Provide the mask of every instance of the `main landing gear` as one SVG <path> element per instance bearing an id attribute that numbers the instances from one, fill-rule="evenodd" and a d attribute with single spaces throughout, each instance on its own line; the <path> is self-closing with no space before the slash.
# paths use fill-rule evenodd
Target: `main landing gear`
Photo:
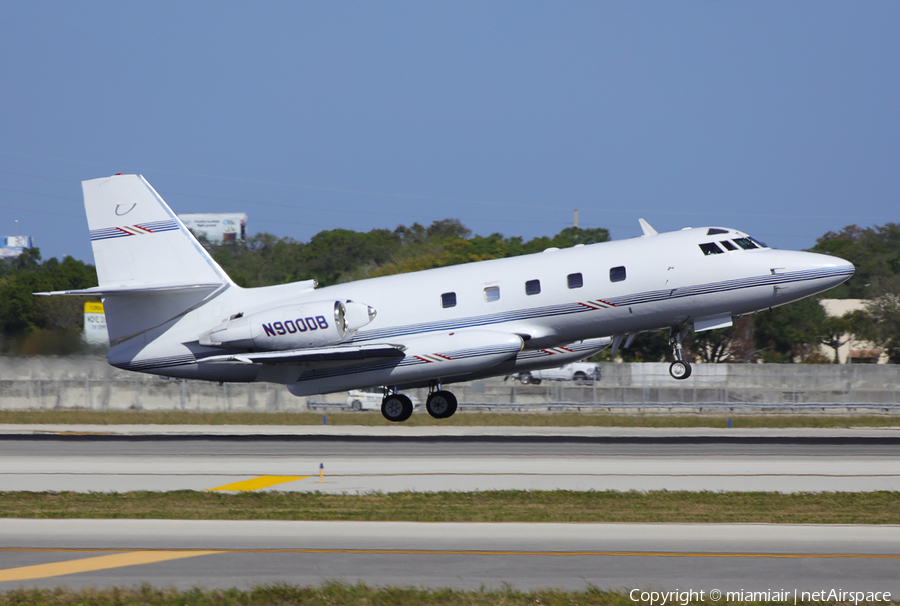
<path id="1" fill-rule="evenodd" d="M 458 404 L 457 399 L 451 392 L 443 390 L 440 381 L 433 381 L 429 389 L 429 394 L 426 401 L 426 409 L 433 418 L 439 419 L 448 418 L 454 414 L 457 410 Z"/>
<path id="2" fill-rule="evenodd" d="M 413 411 L 413 404 L 409 397 L 397 391 L 395 387 L 385 388 L 385 395 L 382 402 L 381 410 L 384 417 L 388 420 L 394 422 L 402 422 L 407 420 L 411 415 Z"/>
<path id="3" fill-rule="evenodd" d="M 413 404 L 409 397 L 397 391 L 396 386 L 385 387 L 385 395 L 382 402 L 381 412 L 384 417 L 391 422 L 402 422 L 408 420 L 413 411 Z M 443 390 L 440 383 L 436 381 L 431 384 L 426 402 L 426 409 L 433 418 L 439 419 L 448 418 L 456 412 L 458 406 L 456 397 L 451 392 Z"/>
<path id="4" fill-rule="evenodd" d="M 684 331 L 673 328 L 670 334 L 669 343 L 673 350 L 673 354 L 675 361 L 670 365 L 669 372 L 672 377 L 677 380 L 684 380 L 691 376 L 692 369 L 690 364 L 683 359 L 682 346 L 682 341 L 685 335 Z"/>

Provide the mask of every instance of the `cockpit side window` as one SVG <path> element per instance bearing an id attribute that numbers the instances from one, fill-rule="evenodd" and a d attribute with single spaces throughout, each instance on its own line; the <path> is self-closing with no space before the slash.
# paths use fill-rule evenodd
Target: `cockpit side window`
<path id="1" fill-rule="evenodd" d="M 736 238 L 734 241 L 737 245 L 746 250 L 754 249 L 759 247 L 749 238 Z"/>
<path id="2" fill-rule="evenodd" d="M 737 250 L 737 247 L 728 240 L 725 240 L 718 242 L 723 246 L 729 251 L 733 251 Z"/>
<path id="3" fill-rule="evenodd" d="M 698 245 L 706 256 L 710 255 L 719 254 L 723 252 L 715 243 L 709 242 L 711 243 L 705 243 Z"/>

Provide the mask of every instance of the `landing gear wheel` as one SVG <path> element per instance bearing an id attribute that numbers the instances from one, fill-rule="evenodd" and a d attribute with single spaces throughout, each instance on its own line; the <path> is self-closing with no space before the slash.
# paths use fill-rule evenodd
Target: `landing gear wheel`
<path id="1" fill-rule="evenodd" d="M 681 360 L 677 360 L 670 365 L 669 372 L 672 377 L 677 380 L 681 380 L 686 379 L 691 376 L 692 369 L 690 364 Z"/>
<path id="2" fill-rule="evenodd" d="M 413 411 L 413 405 L 409 397 L 401 393 L 388 394 L 383 400 L 381 410 L 384 417 L 391 422 L 402 422 L 407 420 L 411 415 Z"/>
<path id="3" fill-rule="evenodd" d="M 456 397 L 451 392 L 442 390 L 434 392 L 427 397 L 426 404 L 426 409 L 433 418 L 440 419 L 447 418 L 453 415 L 456 411 L 458 406 Z"/>
<path id="4" fill-rule="evenodd" d="M 688 328 L 671 327 L 670 332 L 669 343 L 672 347 L 675 360 L 670 366 L 669 371 L 671 376 L 677 380 L 684 380 L 691 376 L 692 369 L 690 364 L 684 360 L 682 342 L 687 332 Z"/>

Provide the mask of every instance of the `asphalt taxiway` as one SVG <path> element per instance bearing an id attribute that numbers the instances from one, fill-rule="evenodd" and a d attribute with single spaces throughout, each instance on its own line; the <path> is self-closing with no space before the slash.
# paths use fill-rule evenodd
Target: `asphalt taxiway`
<path id="1" fill-rule="evenodd" d="M 452 587 L 463 589 L 500 588 L 507 584 L 522 590 L 542 587 L 623 589 L 652 588 L 734 591 L 793 590 L 812 591 L 830 588 L 859 591 L 887 591 L 899 596 L 900 526 L 835 526 L 648 524 L 486 524 L 379 522 L 203 521 L 159 520 L 0 520 L 0 590 L 22 587 L 133 587 L 145 582 L 164 587 L 241 587 L 278 583 L 315 585 L 331 579 L 373 585 Z"/>

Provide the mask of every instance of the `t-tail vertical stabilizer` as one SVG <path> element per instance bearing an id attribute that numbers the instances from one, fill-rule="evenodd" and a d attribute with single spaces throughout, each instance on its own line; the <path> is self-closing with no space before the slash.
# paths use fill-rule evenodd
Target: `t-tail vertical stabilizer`
<path id="1" fill-rule="evenodd" d="M 142 289 L 172 286 L 219 286 L 230 282 L 223 270 L 217 265 L 152 187 L 140 175 L 118 175 L 111 177 L 91 180 L 81 183 L 100 289 Z"/>
<path id="2" fill-rule="evenodd" d="M 91 289 L 44 294 L 68 294 L 95 295 L 103 297 L 111 346 L 158 328 L 194 309 L 232 284 L 227 275 L 208 254 L 153 188 L 141 175 L 117 175 L 82 182 L 84 201 L 99 286 Z"/>

